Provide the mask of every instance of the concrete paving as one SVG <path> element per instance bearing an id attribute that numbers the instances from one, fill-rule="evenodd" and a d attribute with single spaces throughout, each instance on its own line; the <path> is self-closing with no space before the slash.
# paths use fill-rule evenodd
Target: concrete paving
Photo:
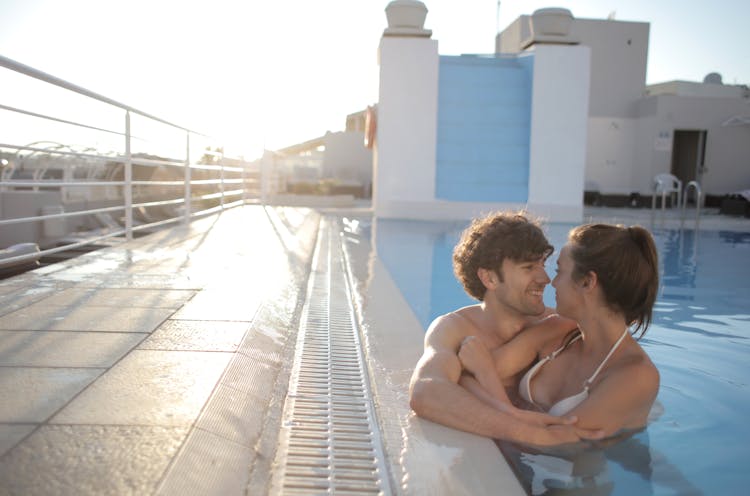
<path id="1" fill-rule="evenodd" d="M 265 453 L 257 444 L 267 426 L 273 427 L 267 437 L 276 437 L 282 400 L 274 399 L 273 389 L 288 383 L 288 359 L 293 347 L 299 310 L 320 215 L 305 209 L 246 206 L 179 226 L 0 281 L 0 495 L 171 494 L 190 492 L 202 494 L 243 494 L 256 492 L 248 486 L 255 459 Z M 264 475 L 254 474 L 254 483 L 264 484 Z"/>

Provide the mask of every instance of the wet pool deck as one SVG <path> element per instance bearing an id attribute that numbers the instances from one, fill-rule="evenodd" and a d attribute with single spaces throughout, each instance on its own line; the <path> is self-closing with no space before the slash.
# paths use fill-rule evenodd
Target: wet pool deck
<path id="1" fill-rule="evenodd" d="M 0 494 L 264 494 L 271 491 L 275 460 L 300 319 L 321 219 L 341 217 L 302 208 L 269 208 L 246 206 L 193 222 L 0 281 Z M 386 270 L 363 239 L 347 247 L 347 257 L 374 398 L 388 467 L 384 492 L 411 494 L 520 494 L 520 487 L 491 441 L 423 421 L 410 414 L 406 397 L 408 379 L 421 351 L 423 331 Z M 587 209 L 585 221 L 601 220 L 648 225 L 648 210 Z M 705 216 L 700 227 L 750 231 L 750 220 Z M 668 212 L 664 227 L 677 226 L 678 218 Z"/>
<path id="2" fill-rule="evenodd" d="M 164 231 L 0 281 L 0 494 L 150 494 L 155 493 L 244 494 L 251 485 L 251 469 L 266 453 L 268 441 L 278 436 L 279 403 L 283 403 L 283 393 L 274 393 L 287 368 L 282 359 L 292 344 L 287 338 L 294 335 L 300 291 L 304 290 L 319 215 L 307 210 L 245 207 Z"/>

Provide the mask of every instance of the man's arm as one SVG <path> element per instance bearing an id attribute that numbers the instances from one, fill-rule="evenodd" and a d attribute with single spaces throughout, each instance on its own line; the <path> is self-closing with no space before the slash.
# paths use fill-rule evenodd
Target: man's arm
<path id="1" fill-rule="evenodd" d="M 568 425 L 553 429 L 530 425 L 515 418 L 488 405 L 459 385 L 462 367 L 457 353 L 461 340 L 465 337 L 454 317 L 449 314 L 437 319 L 430 327 L 425 338 L 425 351 L 414 371 L 410 386 L 410 406 L 418 416 L 450 427 L 484 436 L 539 445 L 550 445 L 576 442 L 580 440 L 574 428 Z M 549 416 L 550 424 L 563 423 L 570 423 L 570 420 Z"/>

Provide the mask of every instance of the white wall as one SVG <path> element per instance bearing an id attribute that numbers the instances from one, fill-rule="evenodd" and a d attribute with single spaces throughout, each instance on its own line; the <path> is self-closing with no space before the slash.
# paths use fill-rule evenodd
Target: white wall
<path id="1" fill-rule="evenodd" d="M 588 119 L 588 152 L 586 161 L 585 180 L 585 190 L 590 191 L 596 191 L 605 194 L 628 194 L 635 191 L 633 181 L 633 171 L 635 147 L 636 119 L 593 117 Z"/>
<path id="2" fill-rule="evenodd" d="M 649 23 L 596 19 L 581 19 L 573 18 L 569 35 L 563 38 L 572 40 L 591 49 L 591 74 L 589 112 L 592 116 L 617 117 L 632 117 L 632 103 L 641 96 L 645 86 L 649 31 Z M 523 49 L 523 45 L 535 37 L 530 27 L 530 16 L 523 15 L 518 18 L 496 36 L 496 51 L 504 53 L 520 53 Z"/>
<path id="3" fill-rule="evenodd" d="M 637 148 L 654 149 L 655 135 L 661 130 L 672 132 L 676 130 L 707 130 L 707 136 L 705 162 L 705 171 L 700 181 L 704 194 L 721 195 L 750 188 L 750 126 L 722 126 L 723 122 L 735 115 L 748 115 L 748 99 L 740 98 L 701 97 L 663 95 L 654 97 L 655 113 L 648 117 L 644 116 L 644 120 L 650 120 L 650 134 L 644 134 L 636 145 Z M 670 151 L 657 156 L 652 154 L 650 181 L 655 174 L 671 171 L 671 147 Z"/>
<path id="4" fill-rule="evenodd" d="M 673 135 L 673 129 L 658 117 L 657 98 L 645 98 L 637 102 L 638 115 L 634 140 L 633 159 L 631 166 L 632 174 L 631 191 L 640 193 L 642 195 L 651 195 L 653 188 L 653 179 L 658 173 L 670 172 Z M 606 192 L 606 188 L 601 191 Z"/>
<path id="5" fill-rule="evenodd" d="M 526 15 L 521 15 L 501 32 L 496 35 L 495 44 L 495 53 L 517 54 L 522 51 L 522 45 L 524 41 L 529 39 L 532 35 L 530 27 L 530 16 Z"/>
<path id="6" fill-rule="evenodd" d="M 374 162 L 373 205 L 376 215 L 383 217 L 410 217 L 410 212 L 402 206 L 403 202 L 432 202 L 435 197 L 435 180 L 439 57 L 437 41 L 428 38 L 384 36 L 381 40 L 379 49 L 380 79 L 379 100 L 377 110 L 377 132 L 375 140 Z"/>
<path id="7" fill-rule="evenodd" d="M 723 122 L 735 115 L 746 115 L 744 109 L 748 108 L 747 100 L 742 98 L 703 97 L 662 94 L 639 99 L 635 104 L 637 119 L 590 118 L 589 123 L 589 153 L 586 172 L 587 190 L 598 191 L 604 194 L 626 194 L 637 192 L 643 195 L 651 194 L 654 175 L 670 172 L 674 134 L 674 130 L 707 130 L 707 136 L 704 175 L 699 179 L 704 194 L 721 195 L 750 188 L 750 126 L 722 126 Z M 610 123 L 617 123 L 619 129 L 613 130 Z"/>
<path id="8" fill-rule="evenodd" d="M 345 182 L 357 183 L 363 185 L 369 185 L 372 180 L 372 151 L 364 146 L 364 133 L 359 131 L 348 131 L 346 132 L 331 132 L 326 134 L 324 138 L 325 151 L 322 164 L 322 176 L 335 178 Z"/>
<path id="9" fill-rule="evenodd" d="M 589 83 L 590 77 L 590 49 L 585 46 L 535 45 L 533 49 L 535 53 L 533 76 L 528 207 L 530 211 L 554 220 L 580 221 L 583 214 L 583 198 L 588 122 Z"/>
<path id="10" fill-rule="evenodd" d="M 649 36 L 649 23 L 590 19 L 574 19 L 571 29 L 571 37 L 579 40 L 580 44 L 591 47 L 591 75 L 589 112 L 592 117 L 633 117 L 633 104 L 643 93 L 645 85 Z"/>

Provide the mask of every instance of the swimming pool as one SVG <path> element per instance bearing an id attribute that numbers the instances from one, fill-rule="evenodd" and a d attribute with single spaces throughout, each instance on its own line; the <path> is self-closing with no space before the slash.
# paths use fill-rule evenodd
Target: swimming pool
<path id="1" fill-rule="evenodd" d="M 652 229 L 660 256 L 661 284 L 652 325 L 641 343 L 661 372 L 661 387 L 648 429 L 608 448 L 593 448 L 573 456 L 554 456 L 521 452 L 506 443 L 501 446 L 529 493 L 541 494 L 572 489 L 575 494 L 744 494 L 750 482 L 747 460 L 749 453 L 750 427 L 745 417 L 750 408 L 748 381 L 750 377 L 750 310 L 747 304 L 750 279 L 750 234 L 718 230 L 671 229 Z M 365 234 L 369 233 L 378 258 L 383 262 L 415 314 L 425 328 L 434 317 L 472 302 L 452 275 L 451 252 L 465 224 L 364 218 L 359 220 Z M 563 245 L 571 225 L 553 224 L 546 227 L 548 238 L 558 250 Z M 554 289 L 547 287 L 544 297 L 548 306 L 554 306 Z M 554 267 L 557 250 L 547 262 L 548 269 Z"/>

